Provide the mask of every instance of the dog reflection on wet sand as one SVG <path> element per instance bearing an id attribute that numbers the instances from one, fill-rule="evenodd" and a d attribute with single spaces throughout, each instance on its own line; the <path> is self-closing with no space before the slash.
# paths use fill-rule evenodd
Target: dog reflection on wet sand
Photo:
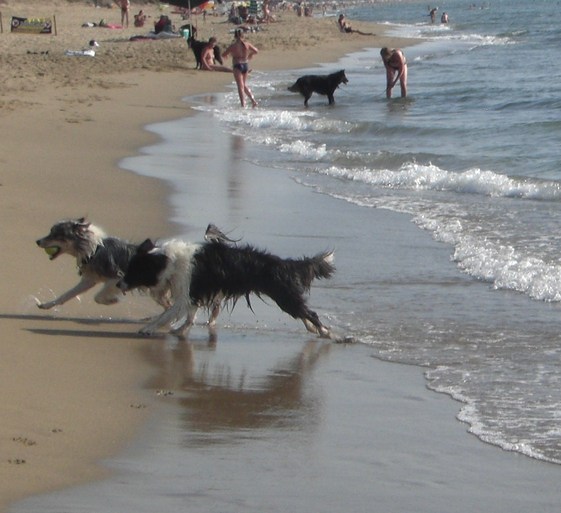
<path id="1" fill-rule="evenodd" d="M 209 434 L 238 429 L 260 429 L 296 423 L 314 423 L 318 421 L 319 409 L 307 383 L 314 371 L 330 352 L 333 345 L 319 341 L 309 341 L 291 358 L 272 365 L 267 375 L 258 380 L 259 386 L 242 370 L 238 376 L 227 364 L 212 364 L 212 353 L 208 353 L 208 348 L 195 347 L 191 342 L 180 341 L 170 354 L 170 348 L 160 349 L 167 354 L 150 355 L 151 360 L 157 359 L 161 367 L 161 374 L 152 385 L 166 391 L 182 393 L 178 403 L 189 413 L 184 418 L 188 428 L 195 436 L 206 439 Z M 204 362 L 196 363 L 197 358 L 204 358 Z M 255 344 L 258 351 L 258 340 Z"/>

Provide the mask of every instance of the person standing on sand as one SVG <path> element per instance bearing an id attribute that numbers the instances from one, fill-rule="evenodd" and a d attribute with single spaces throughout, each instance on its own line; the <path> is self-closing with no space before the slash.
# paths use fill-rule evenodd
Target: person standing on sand
<path id="1" fill-rule="evenodd" d="M 128 29 L 129 23 L 130 0 L 115 0 L 118 6 L 119 4 L 121 11 L 121 24 L 122 26 L 126 26 Z"/>
<path id="2" fill-rule="evenodd" d="M 405 56 L 401 49 L 390 49 L 384 46 L 380 52 L 386 71 L 387 83 L 386 92 L 386 96 L 389 100 L 392 95 L 392 90 L 398 80 L 400 81 L 401 91 L 401 97 L 404 98 L 407 96 L 407 64 Z"/>
<path id="3" fill-rule="evenodd" d="M 247 79 L 249 72 L 249 60 L 258 53 L 258 49 L 244 40 L 242 30 L 238 29 L 235 32 L 235 42 L 222 53 L 223 57 L 232 56 L 233 70 L 234 78 L 237 85 L 241 106 L 245 108 L 245 95 L 251 100 L 253 108 L 258 105 L 251 91 L 247 85 Z"/>

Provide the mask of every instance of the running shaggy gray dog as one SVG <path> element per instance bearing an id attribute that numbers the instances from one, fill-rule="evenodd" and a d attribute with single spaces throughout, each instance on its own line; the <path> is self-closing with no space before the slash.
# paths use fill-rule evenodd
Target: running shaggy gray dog
<path id="1" fill-rule="evenodd" d="M 51 301 L 44 303 L 37 302 L 40 309 L 50 309 L 56 306 L 61 305 L 92 288 L 98 284 L 103 283 L 103 287 L 95 296 L 96 303 L 107 305 L 116 304 L 123 295 L 116 285 L 127 269 L 132 255 L 136 252 L 137 246 L 119 238 L 106 236 L 102 229 L 82 218 L 71 220 L 63 220 L 53 225 L 48 235 L 37 240 L 36 244 L 45 250 L 51 260 L 56 259 L 59 255 L 68 254 L 76 259 L 80 280 L 77 285 Z M 158 295 L 152 295 L 153 299 L 159 304 L 165 308 L 169 307 L 168 290 L 164 290 Z"/>

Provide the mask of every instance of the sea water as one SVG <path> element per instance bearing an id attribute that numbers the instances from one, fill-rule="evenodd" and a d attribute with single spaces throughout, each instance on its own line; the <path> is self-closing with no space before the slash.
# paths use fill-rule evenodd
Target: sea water
<path id="1" fill-rule="evenodd" d="M 390 337 L 382 346 L 377 329 L 365 324 L 362 335 L 388 358 L 427 365 L 429 385 L 465 402 L 459 417 L 471 425 L 471 431 L 484 440 L 534 457 L 561 464 L 561 405 L 559 311 L 561 296 L 560 182 L 561 178 L 561 98 L 559 94 L 561 59 L 558 54 L 560 12 L 555 2 L 506 0 L 489 2 L 446 1 L 440 4 L 439 12 L 448 11 L 450 24 L 428 24 L 422 20 L 423 2 L 350 10 L 351 17 L 398 23 L 397 34 L 421 36 L 426 42 L 408 49 L 410 100 L 386 102 L 374 96 L 383 89 L 383 75 L 373 53 L 357 58 L 358 85 L 363 102 L 371 90 L 373 105 L 366 108 L 359 98 L 342 119 L 351 125 L 345 144 L 327 146 L 337 157 L 315 166 L 309 183 L 330 194 L 364 206 L 388 208 L 409 214 L 416 224 L 450 247 L 450 256 L 459 272 L 495 291 L 488 303 L 471 297 L 469 303 L 446 304 L 446 284 L 433 291 L 432 305 L 438 310 L 413 321 L 423 325 L 422 333 L 400 321 L 396 327 L 404 337 Z M 352 102 L 345 93 L 345 104 Z"/>
<path id="2" fill-rule="evenodd" d="M 426 366 L 429 386 L 464 402 L 459 416 L 476 436 L 499 447 L 561 464 L 561 231 L 561 98 L 559 91 L 561 72 L 559 10 L 555 2 L 515 0 L 476 4 L 455 0 L 440 4 L 438 12 L 448 11 L 450 24 L 430 23 L 425 2 L 386 3 L 360 6 L 345 12 L 350 19 L 386 22 L 394 35 L 421 38 L 422 43 L 405 49 L 409 70 L 409 97 L 386 100 L 385 75 L 377 47 L 305 70 L 260 73 L 257 65 L 249 80 L 261 107 L 241 110 L 236 91 L 190 99 L 199 105 L 200 115 L 158 129 L 166 141 L 149 155 L 127 162 L 127 167 L 148 173 L 158 167 L 157 176 L 174 181 L 178 192 L 173 199 L 179 223 L 189 218 L 190 204 L 180 193 L 190 187 L 184 163 L 196 163 L 198 157 L 211 158 L 216 140 L 208 135 L 227 131 L 245 142 L 244 158 L 256 165 L 281 169 L 305 187 L 365 209 L 386 209 L 408 215 L 414 224 L 447 247 L 455 269 L 452 278 L 438 267 L 427 278 L 409 261 L 387 280 L 408 285 L 407 296 L 380 293 L 380 284 L 364 276 L 377 271 L 356 268 L 356 275 L 340 278 L 353 284 L 353 289 L 333 300 L 330 321 L 356 339 L 371 346 L 381 358 Z M 307 110 L 301 98 L 286 89 L 302 73 L 327 73 L 344 67 L 350 82 L 335 92 L 336 105 L 328 108 L 325 97 L 314 95 Z M 207 166 L 231 166 L 232 154 L 224 162 L 206 161 Z M 185 133 L 193 134 L 193 123 L 200 137 L 185 144 Z M 244 221 L 230 217 L 230 226 L 244 226 Z M 211 215 L 222 218 L 215 204 Z M 240 201 L 251 201 L 257 190 Z"/>
<path id="3" fill-rule="evenodd" d="M 382 359 L 423 366 L 428 386 L 461 401 L 459 417 L 480 440 L 536 459 L 561 464 L 561 169 L 561 100 L 560 7 L 549 0 L 477 2 L 450 0 L 440 3 L 436 24 L 430 24 L 426 2 L 387 3 L 356 6 L 345 11 L 349 19 L 387 23 L 393 35 L 420 38 L 422 43 L 404 49 L 409 65 L 409 97 L 385 99 L 385 72 L 376 47 L 346 56 L 338 63 L 326 62 L 310 69 L 261 73 L 256 59 L 250 82 L 260 104 L 258 109 L 241 109 L 234 87 L 223 94 L 190 98 L 200 112 L 194 117 L 152 127 L 165 141 L 124 162 L 126 168 L 172 181 L 176 191 L 171 200 L 176 213 L 174 221 L 186 223 L 185 234 L 193 234 L 188 222 L 194 199 L 189 197 L 189 175 L 196 166 L 236 167 L 236 141 L 244 141 L 241 167 L 250 165 L 286 173 L 286 178 L 331 200 L 336 213 L 341 201 L 354 207 L 362 225 L 348 228 L 354 239 L 337 253 L 338 262 L 352 260 L 322 290 L 319 312 L 337 330 L 353 337 Z M 361 253 L 362 246 L 370 249 L 368 218 L 380 209 L 405 215 L 417 228 L 419 237 L 398 242 L 401 250 L 388 270 L 367 265 L 375 257 Z M 287 86 L 304 73 L 326 73 L 344 68 L 350 81 L 335 92 L 336 106 L 328 107 L 325 97 L 313 96 L 306 110 L 301 97 L 287 91 Z M 418 263 L 412 259 L 424 237 L 439 242 L 446 257 Z M 158 492 L 169 498 L 181 496 L 181 479 L 190 479 L 166 451 L 170 472 L 170 489 Z M 208 220 L 224 219 L 226 211 L 236 212 L 235 202 L 251 202 L 260 192 L 248 190 L 243 197 L 232 195 L 229 206 L 212 205 Z M 213 151 L 213 133 L 228 133 L 233 144 L 228 153 Z M 251 234 L 250 220 L 233 217 L 225 228 L 241 227 L 242 235 Z M 208 190 L 231 185 L 215 182 L 210 172 Z M 451 21 L 445 26 L 437 21 L 444 10 Z M 325 234 L 329 231 L 329 212 L 324 212 L 326 223 Z M 170 420 L 158 430 L 168 431 Z"/>
<path id="4" fill-rule="evenodd" d="M 469 424 L 471 432 L 487 442 L 543 460 L 561 464 L 561 258 L 561 97 L 559 93 L 561 58 L 556 50 L 561 42 L 559 5 L 555 2 L 506 0 L 480 3 L 452 0 L 440 4 L 437 24 L 430 24 L 426 2 L 388 3 L 358 6 L 345 12 L 351 20 L 366 20 L 386 23 L 394 35 L 421 38 L 422 43 L 405 49 L 409 70 L 409 97 L 385 99 L 385 75 L 377 47 L 307 70 L 251 74 L 251 84 L 261 104 L 257 110 L 240 110 L 235 90 L 212 100 L 198 98 L 200 115 L 212 119 L 213 129 L 227 131 L 250 143 L 248 159 L 262 166 L 282 168 L 303 186 L 364 209 L 385 209 L 406 214 L 422 230 L 447 247 L 456 276 L 426 277 L 410 263 L 390 279 L 409 286 L 409 302 L 400 297 L 397 311 L 393 296 L 380 294 L 380 284 L 364 278 L 365 269 L 345 278 L 354 284 L 352 290 L 332 303 L 331 321 L 374 349 L 381 358 L 425 366 L 429 386 L 464 402 L 459 418 Z M 328 108 L 325 97 L 313 96 L 306 110 L 301 99 L 286 89 L 302 73 L 327 73 L 344 67 L 350 83 L 336 90 L 336 106 Z M 438 23 L 443 10 L 449 13 L 450 24 Z"/>

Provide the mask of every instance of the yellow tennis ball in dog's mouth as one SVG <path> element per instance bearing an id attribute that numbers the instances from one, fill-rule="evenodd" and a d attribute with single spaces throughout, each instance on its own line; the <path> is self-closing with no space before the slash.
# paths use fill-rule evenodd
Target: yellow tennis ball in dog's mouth
<path id="1" fill-rule="evenodd" d="M 50 256 L 48 257 L 53 257 L 58 253 L 59 249 L 57 246 L 50 246 L 52 247 L 48 247 L 44 248 L 44 251 Z"/>

